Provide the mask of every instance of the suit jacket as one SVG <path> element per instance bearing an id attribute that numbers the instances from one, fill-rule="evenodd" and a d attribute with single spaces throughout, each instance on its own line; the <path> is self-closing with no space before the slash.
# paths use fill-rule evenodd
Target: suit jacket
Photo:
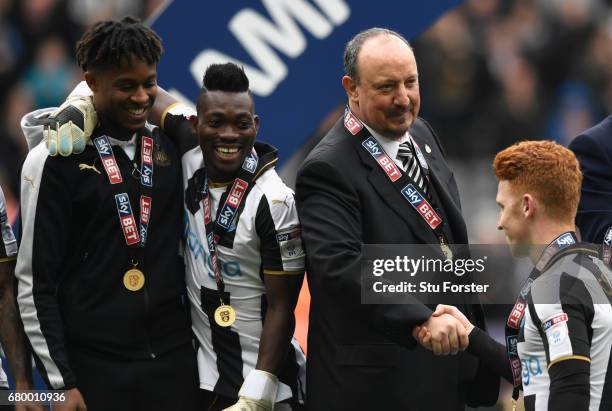
<path id="1" fill-rule="evenodd" d="M 369 154 L 353 141 L 356 137 L 347 132 L 341 119 L 307 157 L 298 173 L 296 184 L 296 199 L 307 257 L 307 274 L 311 295 L 307 371 L 307 409 L 314 411 L 398 409 L 403 410 L 464 410 L 466 403 L 473 406 L 496 403 L 500 379 L 482 366 L 476 358 L 465 352 L 455 356 L 437 357 L 417 344 L 411 335 L 412 328 L 425 322 L 433 311 L 424 304 L 370 305 L 361 304 L 360 262 L 362 244 L 433 244 L 438 248 L 438 239 L 426 223 L 395 189 L 383 171 L 368 158 Z M 461 213 L 457 187 L 438 140 L 429 125 L 419 118 L 409 131 L 421 149 L 429 145 L 431 152 L 423 151 L 429 166 L 431 181 L 437 192 L 454 243 L 467 243 L 467 232 Z M 478 327 L 485 327 L 481 305 L 458 305 Z"/>
<path id="2" fill-rule="evenodd" d="M 606 230 L 612 226 L 612 114 L 601 122 L 579 135 L 570 143 L 569 148 L 576 154 L 583 173 L 583 179 L 580 202 L 576 219 L 576 223 L 579 228 L 583 240 L 592 243 L 601 244 Z"/>

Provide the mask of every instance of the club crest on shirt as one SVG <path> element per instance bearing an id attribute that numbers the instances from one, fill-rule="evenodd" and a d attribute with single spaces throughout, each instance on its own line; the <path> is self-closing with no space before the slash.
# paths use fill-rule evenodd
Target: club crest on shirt
<path id="1" fill-rule="evenodd" d="M 279 232 L 276 237 L 278 242 L 281 254 L 282 257 L 288 259 L 301 257 L 304 253 L 302 245 L 301 234 L 301 227 L 294 227 L 287 231 Z"/>
<path id="2" fill-rule="evenodd" d="M 169 158 L 167 153 L 163 149 L 161 145 L 157 143 L 155 143 L 154 158 L 154 164 L 162 167 L 166 167 L 171 165 L 171 161 Z"/>

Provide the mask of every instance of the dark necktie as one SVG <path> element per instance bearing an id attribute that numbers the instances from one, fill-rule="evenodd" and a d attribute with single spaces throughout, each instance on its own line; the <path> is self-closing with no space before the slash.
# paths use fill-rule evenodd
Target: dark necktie
<path id="1" fill-rule="evenodd" d="M 414 152 L 413 146 L 410 140 L 400 144 L 398 150 L 397 157 L 403 165 L 404 170 L 412 180 L 416 182 L 420 190 L 427 195 L 428 193 L 428 183 Z"/>

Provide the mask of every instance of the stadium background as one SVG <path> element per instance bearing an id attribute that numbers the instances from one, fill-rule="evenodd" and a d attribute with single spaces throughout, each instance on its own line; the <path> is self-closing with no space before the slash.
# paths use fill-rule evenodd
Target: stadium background
<path id="1" fill-rule="evenodd" d="M 421 115 L 430 122 L 442 141 L 456 175 L 471 243 L 494 244 L 503 242 L 503 236 L 496 231 L 495 183 L 490 165 L 495 152 L 517 140 L 547 138 L 566 144 L 581 131 L 598 122 L 612 111 L 612 0 L 490 0 L 442 1 L 426 6 L 420 1 L 380 1 L 388 9 L 376 13 L 355 1 L 335 1 L 349 5 L 353 16 L 359 17 L 361 26 L 352 25 L 350 16 L 341 26 L 340 34 L 319 41 L 335 45 L 316 51 L 331 67 L 331 73 L 315 72 L 309 80 L 286 77 L 277 88 L 294 101 L 291 109 L 300 115 L 312 111 L 319 117 L 307 127 L 297 123 L 300 132 L 288 128 L 282 135 L 272 127 L 262 129 L 259 137 L 281 146 L 281 174 L 291 185 L 299 161 L 334 122 L 343 106 L 341 84 L 341 51 L 335 50 L 359 30 L 373 25 L 390 26 L 409 37 L 414 47 L 419 67 L 421 95 Z M 192 80 L 178 81 L 173 69 L 187 71 L 172 57 L 183 51 L 182 45 L 206 43 L 207 36 L 182 38 L 179 23 L 167 17 L 193 8 L 191 30 L 196 33 L 215 22 L 226 25 L 229 19 L 217 18 L 250 6 L 266 18 L 265 2 L 235 1 L 229 10 L 225 1 L 193 2 L 177 0 L 169 4 L 161 0 L 0 0 L 0 175 L 0 183 L 7 198 L 9 218 L 14 219 L 17 213 L 19 180 L 18 170 L 28 150 L 19 128 L 20 116 L 35 108 L 59 105 L 81 77 L 73 57 L 74 44 L 86 28 L 100 19 L 133 15 L 150 20 L 163 37 L 166 51 L 160 66 L 160 85 L 171 89 L 188 83 L 191 94 L 197 92 L 197 83 Z M 276 100 L 273 94 L 255 97 L 264 124 L 285 126 L 281 119 L 291 118 L 292 112 L 277 113 L 269 102 Z M 312 96 L 303 99 L 301 91 L 321 82 L 326 77 L 334 86 L 325 97 L 324 114 L 319 114 L 312 104 Z M 296 335 L 306 344 L 308 294 L 303 291 L 297 312 L 299 319 Z M 492 332 L 501 341 L 503 332 L 500 310 L 489 309 Z M 388 16 L 406 14 L 407 27 L 390 18 L 391 23 L 385 25 L 385 12 Z M 508 386 L 504 386 L 504 396 L 496 410 L 508 407 Z M 307 65 L 295 57 L 293 63 Z M 373 15 L 371 24 L 363 18 Z M 290 58 L 285 60 L 291 71 Z"/>

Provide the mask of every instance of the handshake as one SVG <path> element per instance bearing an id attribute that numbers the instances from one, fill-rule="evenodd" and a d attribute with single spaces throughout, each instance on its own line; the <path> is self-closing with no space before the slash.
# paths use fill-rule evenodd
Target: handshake
<path id="1" fill-rule="evenodd" d="M 432 351 L 436 355 L 441 355 L 456 354 L 461 350 L 465 350 L 469 344 L 469 334 L 473 331 L 474 327 L 462 312 L 453 306 L 439 304 L 430 318 L 421 325 L 414 327 L 412 334 L 415 339 L 425 348 Z"/>

